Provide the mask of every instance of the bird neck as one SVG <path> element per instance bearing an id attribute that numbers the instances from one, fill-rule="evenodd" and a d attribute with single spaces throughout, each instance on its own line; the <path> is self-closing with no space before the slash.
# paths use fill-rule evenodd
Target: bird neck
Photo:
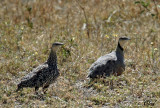
<path id="1" fill-rule="evenodd" d="M 123 52 L 124 49 L 122 47 L 118 41 L 117 50 L 121 50 Z"/>
<path id="2" fill-rule="evenodd" d="M 49 56 L 47 62 L 49 66 L 56 66 L 57 64 L 57 57 L 56 52 L 51 49 L 50 55 Z"/>
<path id="3" fill-rule="evenodd" d="M 116 52 L 118 59 L 121 58 L 119 59 L 124 59 L 124 55 L 123 50 L 124 50 L 121 46 L 119 42 L 118 43 L 116 50 Z"/>

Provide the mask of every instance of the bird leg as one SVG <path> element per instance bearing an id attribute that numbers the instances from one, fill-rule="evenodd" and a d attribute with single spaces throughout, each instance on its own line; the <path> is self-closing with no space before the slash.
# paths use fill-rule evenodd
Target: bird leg
<path id="1" fill-rule="evenodd" d="M 37 91 L 39 90 L 39 87 L 35 87 L 35 94 L 39 94 L 38 93 Z"/>
<path id="2" fill-rule="evenodd" d="M 49 86 L 50 85 L 45 85 L 43 88 L 43 93 L 45 94 L 47 90 L 47 89 Z"/>

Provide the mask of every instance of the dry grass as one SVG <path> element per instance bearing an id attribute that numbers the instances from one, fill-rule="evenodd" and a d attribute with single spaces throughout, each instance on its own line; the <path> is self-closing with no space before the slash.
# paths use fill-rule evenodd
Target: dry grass
<path id="1" fill-rule="evenodd" d="M 107 106 L 112 107 L 160 107 L 160 57 L 160 20 L 158 20 L 160 8 L 159 7 L 160 3 L 156 2 L 157 9 L 152 0 L 148 0 L 150 3 L 147 9 L 140 4 L 135 4 L 134 0 L 84 0 L 79 1 L 73 0 L 20 0 L 1 0 L 0 9 L 0 87 L 0 107 L 57 107 L 103 107 Z M 16 84 L 20 79 L 23 76 L 35 67 L 44 62 L 48 56 L 50 46 L 54 41 L 59 41 L 65 43 L 65 46 L 58 51 L 58 65 L 61 75 L 56 82 L 49 89 L 46 95 L 40 98 L 40 97 L 34 95 L 34 90 L 29 88 L 24 89 L 23 92 L 15 93 L 16 88 Z M 126 65 L 126 70 L 123 75 L 116 77 L 112 76 L 105 79 L 102 79 L 92 82 L 86 79 L 88 67 L 100 56 L 110 52 L 116 47 L 118 36 L 126 35 L 132 38 L 125 51 Z"/>

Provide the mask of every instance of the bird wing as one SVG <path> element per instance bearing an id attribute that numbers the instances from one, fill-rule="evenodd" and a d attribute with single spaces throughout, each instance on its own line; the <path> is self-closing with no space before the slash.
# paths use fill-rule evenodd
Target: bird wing
<path id="1" fill-rule="evenodd" d="M 115 63 L 117 59 L 115 52 L 112 52 L 112 53 L 104 55 L 105 56 L 101 56 L 101 57 L 97 59 L 98 60 L 94 62 L 91 66 L 89 70 L 89 75 L 88 76 L 92 78 L 93 76 L 93 78 L 99 76 L 106 74 L 104 75 L 110 75 L 111 72 L 115 70 L 112 69 L 114 69 Z"/>
<path id="2" fill-rule="evenodd" d="M 37 67 L 32 70 L 34 71 L 32 71 L 24 77 L 23 76 L 22 81 L 30 80 L 31 79 L 35 77 L 39 74 L 45 70 L 49 69 L 48 68 L 48 64 L 47 63 L 43 63 L 45 64 L 40 65 Z"/>

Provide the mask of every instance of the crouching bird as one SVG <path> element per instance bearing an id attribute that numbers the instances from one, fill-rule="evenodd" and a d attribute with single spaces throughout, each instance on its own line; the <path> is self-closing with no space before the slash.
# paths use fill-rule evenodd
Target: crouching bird
<path id="1" fill-rule="evenodd" d="M 114 75 L 118 76 L 122 74 L 122 73 L 125 69 L 124 59 L 124 55 L 123 51 L 124 51 L 123 47 L 124 47 L 127 40 L 129 40 L 131 39 L 126 37 L 122 37 L 120 38 L 119 39 L 118 44 L 116 50 L 111 52 L 112 53 L 107 54 L 103 56 L 102 56 L 95 61 L 91 66 L 89 69 L 89 73 L 88 77 L 94 79 L 92 78 L 104 77 L 112 75 Z"/>
<path id="2" fill-rule="evenodd" d="M 63 45 L 63 43 L 56 42 L 52 44 L 51 51 L 47 61 L 44 63 L 40 65 L 36 68 L 32 69 L 34 70 L 32 71 L 24 77 L 23 77 L 21 81 L 17 86 L 18 86 L 16 91 L 18 91 L 26 87 L 28 87 L 35 88 L 35 90 L 36 94 L 38 90 L 41 86 L 42 88 L 44 93 L 46 92 L 48 87 L 49 87 L 49 85 L 53 83 L 59 75 L 59 72 L 57 66 L 57 57 L 56 52 L 59 46 Z"/>

